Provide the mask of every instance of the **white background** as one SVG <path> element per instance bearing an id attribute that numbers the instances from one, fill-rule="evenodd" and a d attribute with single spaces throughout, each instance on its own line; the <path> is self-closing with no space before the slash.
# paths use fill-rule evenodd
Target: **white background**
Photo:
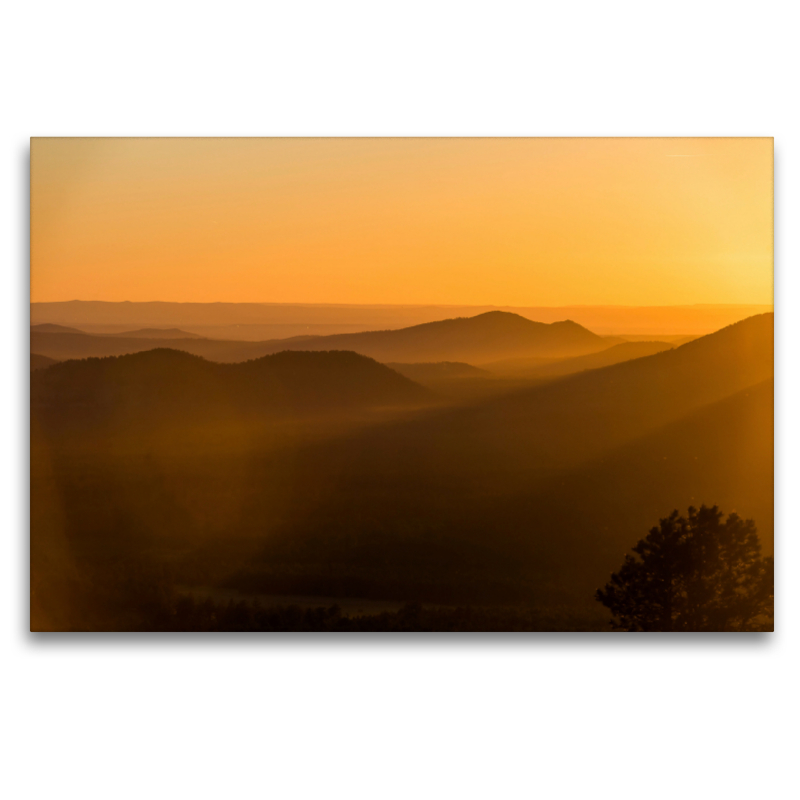
<path id="1" fill-rule="evenodd" d="M 4 360 L 2 489 L 6 523 L 2 532 L 2 678 L 0 791 L 8 798 L 499 798 L 739 798 L 800 796 L 798 753 L 798 585 L 797 432 L 797 294 L 800 151 L 797 104 L 798 28 L 789 3 L 689 2 L 436 3 L 205 3 L 18 2 L 4 5 L 1 30 L 2 90 L 2 309 Z M 32 135 L 155 135 L 774 135 L 776 172 L 777 439 L 777 634 L 758 637 L 488 636 L 345 637 L 237 636 L 102 637 L 34 636 L 27 632 L 28 508 L 28 137 Z"/>

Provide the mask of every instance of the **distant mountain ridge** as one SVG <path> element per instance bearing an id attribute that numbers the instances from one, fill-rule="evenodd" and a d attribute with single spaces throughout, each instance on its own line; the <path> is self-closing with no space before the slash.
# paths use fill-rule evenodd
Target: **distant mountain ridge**
<path id="1" fill-rule="evenodd" d="M 262 342 L 227 341 L 193 338 L 182 339 L 164 338 L 142 339 L 121 334 L 107 335 L 50 332 L 31 329 L 31 347 L 33 351 L 59 359 L 98 357 L 124 354 L 159 347 L 179 349 L 219 362 L 239 362 L 287 350 L 349 350 L 382 362 L 463 362 L 475 365 L 503 358 L 532 356 L 565 357 L 600 351 L 623 341 L 619 339 L 601 337 L 573 322 L 539 323 L 509 312 L 493 311 L 473 317 L 443 320 L 400 329 L 325 336 L 302 336 Z"/>
<path id="2" fill-rule="evenodd" d="M 368 331 L 403 328 L 423 323 L 457 317 L 470 317 L 493 310 L 510 312 L 545 323 L 570 319 L 599 334 L 643 334 L 659 339 L 664 335 L 704 335 L 747 317 L 774 310 L 770 305 L 596 306 L 541 306 L 346 304 L 238 303 L 110 302 L 77 300 L 65 302 L 33 302 L 30 307 L 31 321 L 73 326 L 122 325 L 130 329 L 157 327 L 191 330 L 209 338 L 231 338 L 263 341 L 272 338 L 285 338 L 304 325 L 320 331 L 317 326 L 357 325 L 353 330 Z M 252 326 L 257 335 L 223 334 L 221 329 L 228 326 Z M 277 332 L 273 336 L 266 332 L 271 329 Z"/>
<path id="3" fill-rule="evenodd" d="M 327 344 L 354 350 L 382 361 L 431 362 L 453 361 L 479 365 L 491 360 L 519 355 L 563 357 L 605 349 L 619 341 L 605 339 L 569 320 L 547 324 L 532 321 L 518 315 L 501 311 L 491 311 L 477 316 L 438 321 L 396 330 L 333 335 L 304 341 L 304 349 L 314 349 L 323 345 L 323 339 Z"/>

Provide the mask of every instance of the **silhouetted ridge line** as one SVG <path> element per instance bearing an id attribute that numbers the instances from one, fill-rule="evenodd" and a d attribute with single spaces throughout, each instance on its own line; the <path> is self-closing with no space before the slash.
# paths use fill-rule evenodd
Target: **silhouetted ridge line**
<path id="1" fill-rule="evenodd" d="M 276 409 L 285 412 L 353 407 L 389 406 L 423 403 L 430 399 L 427 390 L 372 359 L 347 351 L 283 352 L 236 364 L 218 364 L 185 352 L 164 347 L 124 356 L 69 361 L 57 364 L 54 372 L 46 371 L 31 377 L 31 404 L 33 409 L 49 410 L 58 414 L 80 413 L 89 409 L 126 414 L 145 412 L 149 414 L 197 413 L 215 415 L 256 414 Z"/>
<path id="2" fill-rule="evenodd" d="M 337 334 L 325 336 L 303 336 L 259 342 L 230 341 L 206 339 L 145 339 L 117 334 L 109 336 L 31 331 L 31 348 L 50 357 L 62 359 L 123 354 L 161 346 L 184 350 L 220 362 L 239 362 L 285 350 L 349 350 L 385 362 L 421 363 L 446 361 L 479 364 L 504 358 L 530 356 L 569 357 L 606 349 L 622 340 L 601 337 L 573 322 L 547 324 L 533 321 L 509 312 L 492 311 L 476 316 L 435 321 L 400 329 Z"/>
<path id="3" fill-rule="evenodd" d="M 58 363 L 57 360 L 42 355 L 31 353 L 30 360 L 30 371 L 47 368 L 52 365 Z"/>

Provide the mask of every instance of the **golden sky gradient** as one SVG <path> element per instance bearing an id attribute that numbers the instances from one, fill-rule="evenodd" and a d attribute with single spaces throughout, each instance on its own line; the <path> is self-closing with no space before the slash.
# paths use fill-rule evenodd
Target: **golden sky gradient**
<path id="1" fill-rule="evenodd" d="M 31 301 L 63 300 L 542 305 L 592 304 L 657 305 L 704 303 L 771 303 L 773 298 L 773 142 L 771 138 L 715 139 L 31 139 Z"/>

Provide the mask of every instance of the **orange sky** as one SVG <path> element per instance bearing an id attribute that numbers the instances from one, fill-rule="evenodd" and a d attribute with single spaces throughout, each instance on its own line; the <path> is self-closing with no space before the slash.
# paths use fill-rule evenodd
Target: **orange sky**
<path id="1" fill-rule="evenodd" d="M 85 300 L 540 305 L 598 304 L 772 303 L 772 139 L 36 139 L 31 142 L 31 301 Z"/>

